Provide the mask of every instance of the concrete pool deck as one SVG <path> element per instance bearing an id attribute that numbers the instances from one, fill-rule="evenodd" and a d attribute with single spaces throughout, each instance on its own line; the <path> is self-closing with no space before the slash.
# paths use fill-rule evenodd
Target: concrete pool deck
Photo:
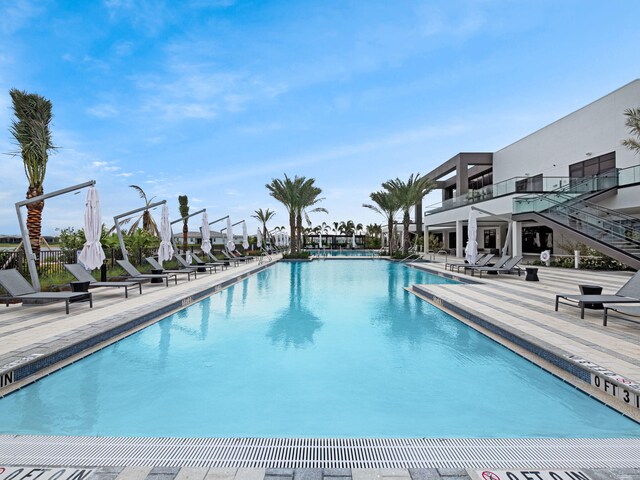
<path id="1" fill-rule="evenodd" d="M 109 439 L 101 446 L 101 437 L 47 437 L 16 435 L 0 435 L 0 468 L 10 465 L 66 465 L 106 467 L 90 475 L 110 480 L 168 480 L 172 479 L 257 478 L 465 478 L 473 472 L 463 468 L 494 467 L 582 468 L 592 478 L 640 478 L 640 439 L 613 440 L 603 439 L 576 443 L 569 439 L 416 439 L 409 444 L 391 439 L 352 439 L 352 443 L 306 445 L 309 440 L 218 439 L 227 446 L 215 448 L 216 439 L 176 439 L 168 444 L 156 439 Z M 611 318 L 608 328 L 601 325 L 601 311 L 587 310 L 584 320 L 580 320 L 578 309 L 560 305 L 559 313 L 552 310 L 555 293 L 577 293 L 578 284 L 601 284 L 606 292 L 615 292 L 631 274 L 623 272 L 597 272 L 539 268 L 540 282 L 526 282 L 523 276 L 483 276 L 481 283 L 419 286 L 419 294 L 445 309 L 447 305 L 473 316 L 490 317 L 497 325 L 519 333 L 529 341 L 561 355 L 574 355 L 637 382 L 640 378 L 640 325 Z M 74 352 L 73 346 L 88 339 L 119 338 L 132 332 L 112 334 L 135 318 L 141 319 L 133 328 L 133 332 L 266 266 L 254 262 L 211 275 L 202 274 L 190 282 L 182 279 L 177 286 L 145 285 L 142 296 L 132 291 L 127 301 L 118 289 L 94 289 L 94 309 L 89 309 L 87 304 L 72 304 L 70 314 L 65 316 L 63 303 L 28 308 L 16 305 L 0 308 L 0 372 L 8 365 L 15 371 L 61 351 L 69 356 L 60 364 L 45 366 L 38 374 L 45 375 L 113 341 L 89 342 L 86 352 Z M 413 265 L 440 274 L 446 274 L 442 262 Z M 15 379 L 0 389 L 1 396 L 31 380 Z M 586 384 L 580 387 L 606 403 L 608 395 Z M 254 458 L 271 455 L 272 463 L 248 462 L 247 457 Z M 223 453 L 227 456 L 217 464 L 215 456 Z M 537 362 L 554 373 L 553 365 Z M 317 467 L 318 464 L 333 468 L 296 468 L 300 466 Z M 354 468 L 366 465 L 369 460 L 370 469 Z M 144 468 L 122 469 L 126 465 Z M 408 468 L 417 465 L 431 468 Z"/>

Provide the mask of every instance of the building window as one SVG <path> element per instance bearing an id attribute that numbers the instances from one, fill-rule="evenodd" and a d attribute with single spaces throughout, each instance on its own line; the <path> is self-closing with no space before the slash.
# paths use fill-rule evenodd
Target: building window
<path id="1" fill-rule="evenodd" d="M 587 159 L 587 160 L 573 164 L 569 166 L 569 176 L 572 178 L 584 178 L 598 175 L 615 170 L 616 166 L 615 152 L 611 152 L 597 157 Z"/>
<path id="2" fill-rule="evenodd" d="M 543 174 L 533 176 L 529 177 L 516 181 L 516 192 L 534 192 L 543 193 Z"/>
<path id="3" fill-rule="evenodd" d="M 523 227 L 522 232 L 522 251 L 525 253 L 540 253 L 545 250 L 553 251 L 553 230 L 546 226 L 535 226 L 531 227 Z"/>
<path id="4" fill-rule="evenodd" d="M 487 249 L 495 249 L 496 247 L 496 229 L 485 229 L 483 233 L 484 237 L 484 248 Z"/>
<path id="5" fill-rule="evenodd" d="M 451 249 L 455 249 L 456 247 L 456 233 L 455 231 L 453 232 L 449 232 L 448 237 L 448 248 Z"/>

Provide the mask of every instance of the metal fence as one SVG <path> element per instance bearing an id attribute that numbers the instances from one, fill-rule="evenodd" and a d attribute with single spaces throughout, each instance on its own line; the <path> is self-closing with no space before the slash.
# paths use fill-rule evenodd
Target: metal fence
<path id="1" fill-rule="evenodd" d="M 54 275 L 66 271 L 64 267 L 64 263 L 77 263 L 77 259 L 78 251 L 72 250 L 41 250 L 40 255 L 40 263 L 38 267 L 38 271 L 41 276 L 47 276 Z M 6 251 L 0 251 L 0 269 L 17 269 L 23 276 L 28 277 L 29 273 L 25 254 L 23 250 L 15 251 Z M 138 249 L 128 252 L 129 260 L 135 265 L 142 265 L 145 257 L 157 255 L 157 249 Z M 105 248 L 105 262 L 109 270 L 117 266 L 116 260 L 123 259 L 122 252 L 118 249 L 112 248 Z"/>

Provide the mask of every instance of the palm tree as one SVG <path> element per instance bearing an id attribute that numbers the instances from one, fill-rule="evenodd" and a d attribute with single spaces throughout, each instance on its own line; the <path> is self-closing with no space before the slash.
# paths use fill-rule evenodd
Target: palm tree
<path id="1" fill-rule="evenodd" d="M 20 148 L 20 152 L 14 152 L 15 155 L 21 154 L 27 179 L 29 183 L 26 198 L 30 199 L 44 194 L 43 183 L 45 176 L 49 152 L 56 149 L 52 142 L 51 133 L 49 127 L 52 117 L 52 103 L 42 96 L 11 88 L 10 93 L 16 118 L 11 125 L 10 130 Z M 37 266 L 39 263 L 42 214 L 44 206 L 44 201 L 27 204 L 27 228 Z"/>
<path id="2" fill-rule="evenodd" d="M 410 220 L 410 209 L 418 203 L 428 193 L 435 187 L 434 183 L 427 177 L 420 177 L 420 173 L 411 175 L 406 183 L 398 178 L 384 182 L 382 186 L 396 197 L 403 212 L 403 241 L 402 246 L 404 254 L 407 254 L 410 246 L 410 234 L 409 230 Z"/>
<path id="3" fill-rule="evenodd" d="M 386 191 L 378 191 L 370 194 L 370 197 L 374 204 L 363 204 L 363 207 L 368 208 L 386 217 L 389 237 L 389 255 L 393 256 L 393 226 L 395 217 L 402 207 L 399 201 L 392 192 Z"/>
<path id="4" fill-rule="evenodd" d="M 315 179 L 308 179 L 296 176 L 292 179 L 285 174 L 284 180 L 278 179 L 273 179 L 266 187 L 269 191 L 271 196 L 282 203 L 288 211 L 291 236 L 291 251 L 296 253 L 299 249 L 301 244 L 302 228 L 302 220 L 303 214 L 308 223 L 309 222 L 307 209 L 322 200 L 322 198 L 318 198 L 321 192 L 319 188 L 314 186 Z M 311 212 L 320 211 L 327 211 L 322 208 L 314 208 Z"/>
<path id="5" fill-rule="evenodd" d="M 291 236 L 291 251 L 293 252 L 297 251 L 297 242 L 294 234 L 295 230 L 296 211 L 295 207 L 296 197 L 296 187 L 297 177 L 292 181 L 285 173 L 284 180 L 278 179 L 272 179 L 271 183 L 265 185 L 270 195 L 284 205 L 289 215 L 289 221 Z"/>
<path id="6" fill-rule="evenodd" d="M 128 235 L 131 235 L 139 228 L 140 220 L 142 220 L 142 227 L 143 231 L 150 233 L 152 236 L 159 237 L 159 229 L 148 208 L 143 211 L 141 216 L 136 219 L 129 229 Z M 148 199 L 146 194 L 142 188 L 136 185 L 128 186 L 136 190 L 144 201 L 147 208 L 153 201 L 155 197 Z"/>
<path id="7" fill-rule="evenodd" d="M 624 111 L 624 115 L 628 117 L 625 124 L 629 129 L 631 134 L 635 135 L 637 138 L 629 138 L 622 140 L 621 144 L 629 149 L 635 151 L 636 153 L 640 153 L 640 108 L 629 108 Z"/>
<path id="8" fill-rule="evenodd" d="M 349 221 L 344 221 L 340 222 L 339 229 L 340 233 L 341 233 L 348 236 L 352 235 L 355 231 L 356 227 L 353 221 L 351 220 L 347 220 Z"/>
<path id="9" fill-rule="evenodd" d="M 254 218 L 258 219 L 262 224 L 263 234 L 263 238 L 266 243 L 268 236 L 267 222 L 275 216 L 276 212 L 270 210 L 267 208 L 264 212 L 261 208 L 255 211 L 255 215 L 250 215 Z"/>
<path id="10" fill-rule="evenodd" d="M 298 241 L 298 244 L 301 249 L 303 244 L 302 237 L 303 228 L 302 223 L 303 214 L 306 222 L 310 227 L 311 223 L 308 213 L 321 212 L 328 213 L 327 210 L 321 207 L 317 207 L 307 211 L 308 208 L 315 205 L 325 198 L 318 198 L 322 190 L 314 185 L 316 179 L 307 179 L 303 176 L 299 186 L 296 210 L 296 217 Z"/>
<path id="11" fill-rule="evenodd" d="M 188 196 L 184 195 L 179 195 L 178 197 L 179 207 L 179 211 L 180 215 L 183 219 L 183 250 L 186 251 L 188 247 L 188 219 L 183 217 L 187 217 L 189 214 Z"/>

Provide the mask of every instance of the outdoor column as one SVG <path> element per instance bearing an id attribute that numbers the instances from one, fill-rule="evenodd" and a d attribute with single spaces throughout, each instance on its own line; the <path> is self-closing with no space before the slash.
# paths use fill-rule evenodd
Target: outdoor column
<path id="1" fill-rule="evenodd" d="M 424 240 L 423 251 L 424 255 L 429 253 L 429 247 L 428 243 L 429 237 L 429 227 L 426 223 L 424 224 L 423 225 L 423 236 Z"/>
<path id="2" fill-rule="evenodd" d="M 460 220 L 456 220 L 456 257 L 460 258 L 464 257 L 463 233 L 463 225 L 464 221 Z"/>
<path id="3" fill-rule="evenodd" d="M 512 235 L 511 242 L 511 255 L 513 256 L 522 255 L 522 222 L 512 221 L 511 230 Z"/>

